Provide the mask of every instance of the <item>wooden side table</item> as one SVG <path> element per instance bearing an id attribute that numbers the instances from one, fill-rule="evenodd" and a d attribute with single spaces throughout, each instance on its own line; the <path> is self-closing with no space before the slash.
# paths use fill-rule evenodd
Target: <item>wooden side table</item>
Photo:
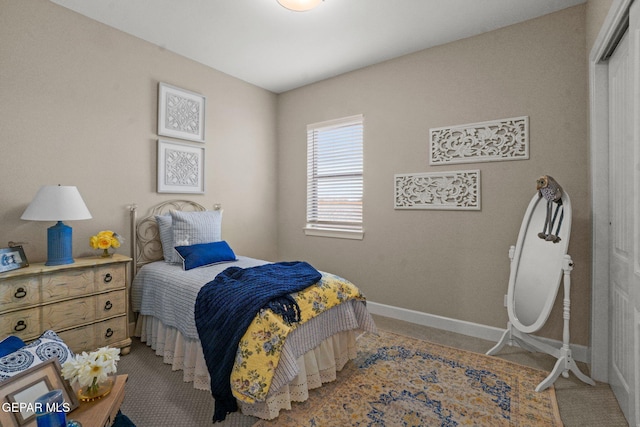
<path id="1" fill-rule="evenodd" d="M 125 394 L 125 385 L 129 376 L 125 374 L 123 375 L 118 375 L 114 386 L 110 393 L 105 397 L 95 401 L 89 402 L 81 402 L 79 407 L 67 414 L 67 419 L 75 420 L 81 423 L 83 427 L 110 427 L 113 423 L 123 401 Z"/>

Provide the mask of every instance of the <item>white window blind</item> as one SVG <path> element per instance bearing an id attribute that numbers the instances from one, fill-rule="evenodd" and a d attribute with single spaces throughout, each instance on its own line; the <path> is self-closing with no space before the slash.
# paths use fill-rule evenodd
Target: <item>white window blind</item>
<path id="1" fill-rule="evenodd" d="M 362 206 L 363 192 L 363 115 L 358 115 L 335 120 L 308 125 L 307 130 L 307 234 L 328 235 L 326 231 L 335 237 L 362 238 L 363 210 Z"/>

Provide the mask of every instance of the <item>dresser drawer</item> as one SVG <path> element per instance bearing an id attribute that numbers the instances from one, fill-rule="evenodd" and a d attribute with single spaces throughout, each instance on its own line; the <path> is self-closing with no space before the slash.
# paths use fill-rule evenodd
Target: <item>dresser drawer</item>
<path id="1" fill-rule="evenodd" d="M 112 343 L 120 342 L 127 339 L 126 328 L 127 327 L 126 314 L 122 316 L 93 324 L 60 332 L 56 332 L 64 342 L 76 353 L 84 351 L 93 351 L 100 347 L 105 347 Z"/>
<path id="2" fill-rule="evenodd" d="M 42 324 L 43 330 L 52 329 L 54 330 L 63 329 L 94 321 L 96 317 L 96 296 L 90 296 L 42 306 Z"/>
<path id="3" fill-rule="evenodd" d="M 126 266 L 122 264 L 120 265 L 111 265 L 101 266 L 96 269 L 95 282 L 95 291 L 98 292 L 111 289 L 121 288 L 125 287 L 126 281 Z"/>
<path id="4" fill-rule="evenodd" d="M 58 335 L 73 352 L 78 353 L 85 351 L 92 351 L 96 349 L 95 345 L 96 339 L 94 333 L 94 325 L 93 324 L 81 327 L 60 332 L 56 332 Z"/>
<path id="5" fill-rule="evenodd" d="M 96 319 L 103 319 L 121 314 L 125 314 L 126 310 L 126 290 L 119 290 L 97 295 L 96 298 L 97 303 L 96 306 Z"/>
<path id="6" fill-rule="evenodd" d="M 15 312 L 7 313 L 0 316 L 0 336 L 4 337 L 8 335 L 16 335 L 23 340 L 39 336 L 41 332 L 40 325 L 41 313 L 40 308 L 36 307 L 35 308 L 27 309 Z"/>
<path id="7" fill-rule="evenodd" d="M 54 274 L 42 274 L 42 302 L 48 302 L 66 298 L 90 294 L 94 292 L 94 268 L 80 268 L 76 269 L 61 271 Z"/>
<path id="8" fill-rule="evenodd" d="M 95 347 L 101 347 L 124 340 L 128 338 L 127 329 L 128 328 L 126 315 L 123 316 L 99 322 L 94 325 L 96 340 Z"/>
<path id="9" fill-rule="evenodd" d="M 29 276 L 25 277 L 18 277 L 0 281 L 0 312 L 34 304 L 38 304 L 40 300 L 39 286 L 40 282 L 38 276 Z"/>

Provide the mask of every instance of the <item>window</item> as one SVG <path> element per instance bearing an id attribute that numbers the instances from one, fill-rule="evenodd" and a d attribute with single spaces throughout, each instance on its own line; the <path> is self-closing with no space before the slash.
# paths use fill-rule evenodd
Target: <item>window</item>
<path id="1" fill-rule="evenodd" d="M 362 207 L 363 191 L 363 115 L 358 115 L 340 119 L 308 125 L 307 130 L 307 223 L 305 229 L 305 234 L 331 237 L 363 239 L 363 211 Z"/>

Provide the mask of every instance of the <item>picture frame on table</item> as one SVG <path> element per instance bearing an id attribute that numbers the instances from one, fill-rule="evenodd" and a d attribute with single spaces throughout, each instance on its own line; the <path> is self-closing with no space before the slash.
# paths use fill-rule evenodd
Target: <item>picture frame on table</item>
<path id="1" fill-rule="evenodd" d="M 0 248 L 0 272 L 4 272 L 26 267 L 29 265 L 27 258 L 22 247 L 23 246 L 14 246 L 6 248 Z"/>
<path id="2" fill-rule="evenodd" d="M 5 406 L 0 413 L 0 424 L 4 427 L 35 427 L 37 423 L 34 408 L 34 401 L 50 391 L 60 389 L 63 394 L 63 409 L 68 413 L 79 406 L 79 401 L 68 382 L 62 378 L 60 362 L 54 357 L 30 368 L 0 383 L 0 400 Z"/>
<path id="3" fill-rule="evenodd" d="M 183 89 L 160 82 L 158 93 L 158 135 L 199 142 L 205 142 L 205 117 L 206 97 L 200 94 Z"/>
<path id="4" fill-rule="evenodd" d="M 204 159 L 205 151 L 204 146 L 198 146 L 191 144 L 158 139 L 157 191 L 160 193 L 179 193 L 204 194 L 205 190 L 205 176 Z"/>

